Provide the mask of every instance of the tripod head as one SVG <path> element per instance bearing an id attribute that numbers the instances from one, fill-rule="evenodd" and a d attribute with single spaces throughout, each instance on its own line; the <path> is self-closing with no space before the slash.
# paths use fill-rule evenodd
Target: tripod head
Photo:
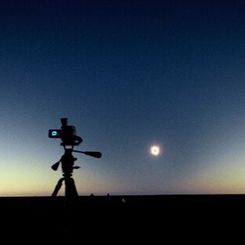
<path id="1" fill-rule="evenodd" d="M 57 170 L 60 164 L 64 162 L 64 158 L 66 155 L 67 159 L 69 155 L 70 157 L 69 161 L 72 162 L 76 161 L 77 159 L 72 156 L 72 152 L 80 153 L 96 158 L 101 158 L 102 155 L 101 152 L 89 151 L 81 151 L 75 150 L 68 148 L 63 148 L 65 149 L 65 153 L 60 160 L 51 166 L 51 168 L 55 171 Z M 81 167 L 75 166 L 74 165 L 73 169 L 77 169 Z"/>

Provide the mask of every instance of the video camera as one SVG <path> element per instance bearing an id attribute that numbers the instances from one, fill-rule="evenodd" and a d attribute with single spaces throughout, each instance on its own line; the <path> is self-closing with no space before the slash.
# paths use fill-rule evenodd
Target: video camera
<path id="1" fill-rule="evenodd" d="M 66 118 L 61 118 L 61 125 L 62 123 L 61 129 L 50 129 L 48 132 L 48 137 L 51 138 L 60 138 L 62 141 L 61 145 L 65 147 L 66 146 L 76 146 L 80 144 L 83 141 L 81 137 L 76 135 L 76 129 L 74 126 L 70 125 L 68 125 L 68 119 Z"/>

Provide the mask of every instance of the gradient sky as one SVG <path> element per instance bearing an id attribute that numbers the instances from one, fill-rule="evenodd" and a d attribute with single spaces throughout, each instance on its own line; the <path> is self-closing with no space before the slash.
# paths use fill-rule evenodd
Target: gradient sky
<path id="1" fill-rule="evenodd" d="M 80 195 L 97 194 L 163 194 L 186 193 L 244 193 L 245 189 L 245 25 L 245 0 L 222 1 L 132 0 L 83 0 L 79 1 L 67 0 L 13 1 L 9 0 L 0 2 L 0 133 L 0 196 L 50 195 L 56 183 L 61 176 L 61 171 L 53 172 L 50 167 L 63 153 L 59 140 L 49 139 L 47 133 L 49 128 L 60 128 L 60 117 L 68 117 L 70 124 L 75 125 L 78 133 L 85 140 L 78 148 L 84 150 L 100 150 L 104 156 L 100 160 L 76 154 L 81 169 L 75 171 L 74 176 Z M 161 156 L 155 158 L 149 155 L 150 144 L 160 144 L 163 150 Z"/>

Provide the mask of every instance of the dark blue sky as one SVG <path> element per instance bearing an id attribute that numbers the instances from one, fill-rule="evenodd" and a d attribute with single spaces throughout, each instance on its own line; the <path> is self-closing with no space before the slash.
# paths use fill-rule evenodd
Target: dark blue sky
<path id="1" fill-rule="evenodd" d="M 244 70 L 245 60 L 245 1 L 155 1 L 82 1 L 0 1 L 0 76 L 1 136 L 0 195 L 48 195 L 52 190 L 61 173 L 52 172 L 50 166 L 63 153 L 58 141 L 49 139 L 47 135 L 48 128 L 60 127 L 59 117 L 68 117 L 71 124 L 76 125 L 78 133 L 85 139 L 80 148 L 86 150 L 101 150 L 104 155 L 101 161 L 78 156 L 82 167 L 74 174 L 80 194 L 131 193 L 157 194 L 168 193 L 223 193 L 244 191 L 245 181 L 245 153 L 245 114 L 244 110 L 245 74 Z M 164 152 L 160 157 L 154 158 L 149 155 L 149 146 L 155 143 L 161 145 Z"/>

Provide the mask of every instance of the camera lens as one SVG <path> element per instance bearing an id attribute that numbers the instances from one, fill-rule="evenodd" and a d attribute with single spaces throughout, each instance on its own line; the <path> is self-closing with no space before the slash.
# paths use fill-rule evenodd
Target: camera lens
<path id="1" fill-rule="evenodd" d="M 56 131 L 52 131 L 51 136 L 52 136 L 54 137 L 58 135 L 58 132 Z"/>

